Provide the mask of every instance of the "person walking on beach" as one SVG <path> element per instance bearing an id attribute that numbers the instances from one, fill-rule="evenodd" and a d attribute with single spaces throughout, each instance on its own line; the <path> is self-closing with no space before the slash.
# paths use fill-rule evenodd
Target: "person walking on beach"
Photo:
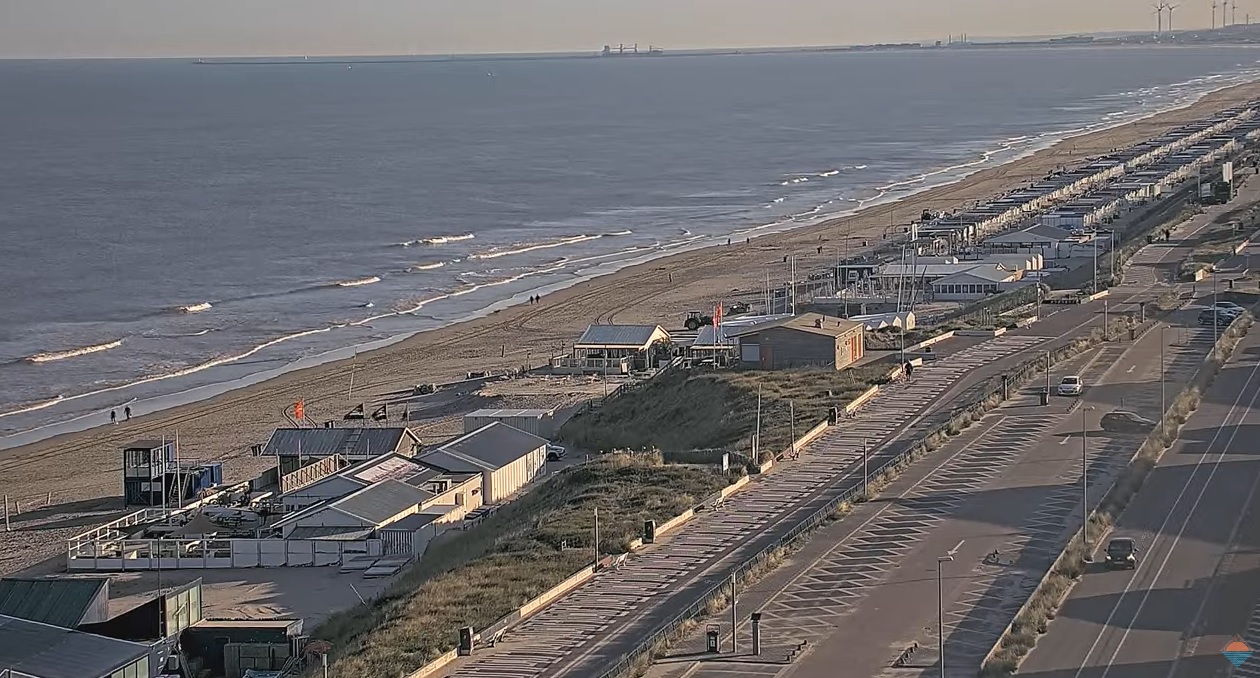
<path id="1" fill-rule="evenodd" d="M 124 414 L 125 420 L 130 420 L 132 417 L 132 412 L 130 406 L 126 406 L 124 409 Z"/>
<path id="2" fill-rule="evenodd" d="M 116 424 L 117 422 L 117 415 L 115 410 L 111 410 L 110 415 L 111 424 Z"/>

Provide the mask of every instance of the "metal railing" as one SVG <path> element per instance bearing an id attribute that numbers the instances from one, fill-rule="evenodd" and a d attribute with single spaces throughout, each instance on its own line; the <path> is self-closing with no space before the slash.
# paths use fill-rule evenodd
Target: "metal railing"
<path id="1" fill-rule="evenodd" d="M 721 578 L 721 582 L 708 589 L 693 603 L 662 624 L 613 665 L 601 673 L 598 678 L 618 678 L 630 670 L 639 659 L 649 654 L 687 622 L 703 615 L 711 601 L 729 592 L 732 575 L 738 582 L 746 579 L 749 573 L 773 557 L 775 553 L 787 547 L 825 522 L 844 504 L 852 503 L 865 493 L 859 478 L 846 476 L 839 483 L 854 481 L 854 486 L 846 490 Z M 967 403 L 952 409 L 942 422 L 932 426 L 904 450 L 870 467 L 870 477 L 878 477 L 904 465 L 923 452 L 926 441 L 947 432 L 961 416 L 977 413 L 985 401 L 998 396 L 1010 396 L 1012 390 L 1020 387 L 1045 370 L 1046 358 L 1042 356 L 1022 362 L 1009 373 L 997 375 L 979 383 L 966 391 L 960 399 Z M 1052 365 L 1074 355 L 1070 344 L 1050 351 Z"/>

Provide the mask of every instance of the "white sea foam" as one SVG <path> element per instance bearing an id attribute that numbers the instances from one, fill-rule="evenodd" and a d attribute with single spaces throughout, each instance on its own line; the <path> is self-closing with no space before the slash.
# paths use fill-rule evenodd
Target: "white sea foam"
<path id="1" fill-rule="evenodd" d="M 104 351 L 119 347 L 123 344 L 123 340 L 119 339 L 114 341 L 67 350 L 41 353 L 36 354 L 28 357 L 27 361 L 35 363 L 39 363 L 52 362 L 87 355 Z"/>
<path id="2" fill-rule="evenodd" d="M 186 305 L 177 307 L 177 312 L 186 314 L 193 313 L 198 313 L 212 308 L 212 304 L 208 302 L 201 302 L 199 303 Z"/>
<path id="3" fill-rule="evenodd" d="M 396 244 L 401 247 L 411 247 L 419 245 L 436 246 L 462 241 L 474 239 L 476 235 L 469 233 L 466 234 L 438 236 L 411 240 Z"/>
<path id="4" fill-rule="evenodd" d="M 354 287 L 373 284 L 381 281 L 380 277 L 376 276 L 362 278 L 337 282 L 335 285 L 339 287 Z"/>
<path id="5" fill-rule="evenodd" d="M 536 243 L 524 243 L 505 249 L 494 249 L 484 252 L 470 255 L 468 259 L 488 260 L 508 256 L 517 255 L 540 250 L 562 247 L 592 241 L 607 237 L 614 237 L 630 235 L 631 231 L 626 230 L 620 232 L 604 234 L 586 235 L 573 236 L 548 242 Z"/>
<path id="6" fill-rule="evenodd" d="M 445 262 L 434 262 L 436 263 L 416 264 L 408 267 L 407 272 L 415 272 L 433 270 L 441 268 L 445 266 Z"/>

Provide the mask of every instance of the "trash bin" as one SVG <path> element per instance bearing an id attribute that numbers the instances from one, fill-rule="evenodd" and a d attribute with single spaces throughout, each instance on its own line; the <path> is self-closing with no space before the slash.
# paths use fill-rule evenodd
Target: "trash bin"
<path id="1" fill-rule="evenodd" d="M 714 625 L 708 625 L 706 633 L 707 640 L 706 649 L 708 653 L 720 653 L 719 642 L 720 630 L 718 626 Z"/>
<path id="2" fill-rule="evenodd" d="M 1049 392 L 1044 390 L 1039 393 L 1040 399 L 1040 403 L 1043 407 L 1049 404 Z"/>
<path id="3" fill-rule="evenodd" d="M 1136 328 L 1130 328 L 1129 331 L 1129 339 L 1132 341 L 1136 339 Z"/>
<path id="4" fill-rule="evenodd" d="M 473 627 L 469 626 L 459 628 L 459 642 L 457 654 L 460 656 L 467 656 L 472 654 L 474 632 Z"/>
<path id="5" fill-rule="evenodd" d="M 646 544 L 654 544 L 657 526 L 655 520 L 645 520 L 643 530 L 643 542 Z"/>
<path id="6" fill-rule="evenodd" d="M 1155 237 L 1152 235 L 1147 235 L 1146 238 L 1146 243 L 1149 244 L 1153 244 L 1155 241 Z"/>

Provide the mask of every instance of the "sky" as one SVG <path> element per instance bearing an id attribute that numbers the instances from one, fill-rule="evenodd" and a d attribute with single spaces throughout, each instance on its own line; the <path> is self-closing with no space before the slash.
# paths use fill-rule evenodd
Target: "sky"
<path id="1" fill-rule="evenodd" d="M 1154 29 L 1153 0 L 121 0 L 0 0 L 0 58 L 431 54 L 573 51 L 597 51 L 604 43 L 653 44 L 668 49 L 730 47 L 862 44 L 945 39 L 950 33 L 977 36 L 1059 35 L 1071 33 Z M 1175 11 L 1174 28 L 1208 27 L 1212 17 L 1211 0 L 1182 0 Z M 1260 0 L 1240 0 L 1239 22 L 1252 3 L 1260 19 Z"/>

